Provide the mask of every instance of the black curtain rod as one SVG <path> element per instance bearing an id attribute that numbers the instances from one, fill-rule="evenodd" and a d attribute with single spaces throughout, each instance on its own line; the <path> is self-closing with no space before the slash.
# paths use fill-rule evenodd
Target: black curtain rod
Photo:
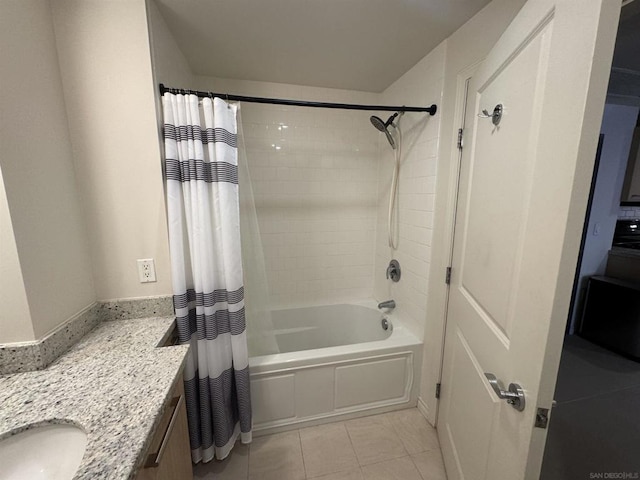
<path id="1" fill-rule="evenodd" d="M 303 101 L 283 99 L 255 97 L 210 92 L 206 92 L 165 87 L 163 84 L 159 84 L 161 96 L 165 93 L 180 94 L 194 94 L 201 98 L 210 97 L 218 97 L 230 101 L 236 101 L 254 103 L 271 104 L 293 106 L 355 110 L 405 112 L 428 112 L 431 116 L 435 115 L 438 107 L 434 104 L 428 107 L 387 106 L 334 103 Z"/>

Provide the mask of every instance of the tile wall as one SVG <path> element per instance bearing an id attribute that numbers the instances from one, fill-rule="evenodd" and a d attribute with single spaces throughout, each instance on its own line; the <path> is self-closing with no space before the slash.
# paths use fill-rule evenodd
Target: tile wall
<path id="1" fill-rule="evenodd" d="M 329 304 L 372 297 L 378 189 L 378 133 L 369 121 L 370 112 L 282 106 L 243 103 L 241 107 L 240 117 L 264 249 L 271 308 L 316 304 Z M 228 92 L 245 95 L 329 102 L 374 104 L 380 102 L 380 94 L 249 81 L 196 77 L 196 85 L 199 89 Z"/>
<path id="2" fill-rule="evenodd" d="M 426 299 L 435 196 L 436 164 L 441 117 L 426 114 L 405 114 L 401 121 L 404 134 L 398 197 L 399 242 L 397 251 L 387 248 L 386 216 L 394 155 L 384 136 L 371 125 L 369 118 L 372 113 L 387 118 L 388 113 L 320 109 L 244 103 L 241 107 L 241 121 L 263 243 L 272 308 L 333 303 L 371 297 L 381 300 L 394 298 L 416 335 L 422 337 L 426 313 Z M 443 43 L 381 94 L 202 77 L 195 78 L 198 89 L 264 96 L 332 102 L 402 105 L 438 105 L 442 97 L 445 47 Z M 403 280 L 393 285 L 385 279 L 386 266 L 391 258 L 398 258 L 403 268 Z"/>
<path id="3" fill-rule="evenodd" d="M 426 315 L 427 292 L 431 254 L 435 197 L 437 153 L 440 134 L 440 113 L 433 116 L 420 113 L 407 113 L 400 120 L 402 135 L 402 156 L 398 188 L 397 217 L 397 247 L 394 251 L 388 246 L 387 229 L 388 202 L 394 161 L 393 151 L 383 136 L 379 137 L 379 178 L 376 253 L 374 277 L 375 281 L 374 295 L 381 300 L 394 299 L 398 310 L 408 322 L 412 331 L 422 339 Z M 434 50 L 386 90 L 382 95 L 384 104 L 430 105 L 434 103 L 441 105 L 443 86 L 445 47 L 443 43 Z M 385 278 L 386 267 L 393 257 L 400 262 L 402 273 L 401 281 L 395 284 Z"/>
<path id="4" fill-rule="evenodd" d="M 623 206 L 619 208 L 618 219 L 627 219 L 640 218 L 640 206 Z"/>
<path id="5" fill-rule="evenodd" d="M 374 242 L 376 223 L 377 177 L 377 132 L 370 123 L 367 115 L 357 112 L 252 104 L 242 105 L 242 122 L 248 161 L 265 255 L 265 260 L 272 307 L 276 308 L 305 304 L 336 303 L 344 300 L 370 297 L 373 285 Z"/>

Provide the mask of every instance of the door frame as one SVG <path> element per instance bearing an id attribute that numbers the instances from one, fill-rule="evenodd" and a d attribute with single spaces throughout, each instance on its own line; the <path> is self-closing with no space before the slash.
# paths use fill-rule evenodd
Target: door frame
<path id="1" fill-rule="evenodd" d="M 485 57 L 524 4 L 526 0 L 494 0 L 447 39 L 445 52 L 444 87 L 438 115 L 440 119 L 440 137 L 437 154 L 437 173 L 433 230 L 425 322 L 424 349 L 418 408 L 432 425 L 436 425 L 437 401 L 435 396 L 436 386 L 439 382 L 442 368 L 448 287 L 445 283 L 446 267 L 450 265 L 453 244 L 454 208 L 457 195 L 459 151 L 456 147 L 457 129 L 462 122 L 461 107 L 465 99 L 460 87 L 460 79 L 479 67 Z M 493 28 L 487 29 L 488 24 Z"/>
<path id="2" fill-rule="evenodd" d="M 433 230 L 441 236 L 437 239 L 434 235 L 434 248 L 432 254 L 435 258 L 430 267 L 427 318 L 434 318 L 433 326 L 425 332 L 425 352 L 423 368 L 423 380 L 429 382 L 421 387 L 422 394 L 433 392 L 431 381 L 440 382 L 443 367 L 444 335 L 447 325 L 447 311 L 449 299 L 449 285 L 443 286 L 445 273 L 443 265 L 450 266 L 453 249 L 455 220 L 456 216 L 460 167 L 460 150 L 456 149 L 457 132 L 466 99 L 465 89 L 461 87 L 482 62 L 484 56 L 475 55 L 482 60 L 460 69 L 457 78 L 455 109 L 449 122 L 443 121 L 442 127 L 446 135 L 441 138 L 448 144 L 438 157 L 439 177 L 437 193 L 442 200 L 436 203 L 443 209 L 442 218 L 437 219 Z M 567 228 L 563 242 L 558 281 L 560 287 L 556 290 L 555 313 L 550 323 L 547 348 L 550 353 L 543 361 L 543 370 L 558 365 L 567 321 L 567 315 L 560 319 L 558 313 L 558 303 L 570 299 L 582 228 L 576 228 L 575 218 L 583 218 L 587 206 L 583 203 L 592 184 L 584 179 L 593 175 L 592 167 L 586 172 L 576 169 L 569 201 Z M 585 100 L 586 110 L 603 107 L 610 70 L 594 69 L 588 80 L 588 92 Z M 594 126 L 594 118 L 589 118 L 579 127 L 582 132 L 578 148 L 579 165 L 586 166 L 588 152 L 596 149 L 600 124 Z M 598 40 L 595 46 L 595 56 L 608 54 L 611 33 L 602 28 L 602 23 L 612 19 L 613 11 L 605 9 L 598 29 Z M 545 430 L 535 429 L 539 431 L 537 437 L 539 441 L 533 441 L 527 464 L 527 472 L 539 470 L 539 461 L 543 455 Z M 553 393 L 557 377 L 557 367 L 556 375 L 542 375 L 538 398 L 529 399 L 536 406 L 542 397 Z M 432 425 L 437 423 L 439 399 L 429 405 L 418 405 Z M 574 240 L 572 234 L 574 230 L 581 230 Z M 447 155 L 446 148 L 452 148 L 451 154 Z M 429 340 L 428 334 L 436 337 Z"/>
<path id="3" fill-rule="evenodd" d="M 460 173 L 464 142 L 462 148 L 458 148 L 459 130 L 462 129 L 464 138 L 465 123 L 468 95 L 468 88 L 473 76 L 482 64 L 483 60 L 479 60 L 459 72 L 456 79 L 456 103 L 454 117 L 455 142 L 455 148 L 451 151 L 450 162 L 450 177 L 454 195 L 450 200 L 450 208 L 447 212 L 447 234 L 450 239 L 447 251 L 447 266 L 451 267 L 453 260 L 456 218 L 458 206 Z M 447 326 L 450 285 L 446 284 L 444 295 L 444 306 L 442 330 L 439 345 L 439 356 L 440 360 L 438 364 L 437 384 L 441 385 L 444 362 L 446 330 Z M 434 416 L 434 425 L 437 425 L 440 403 L 437 398 Z"/>

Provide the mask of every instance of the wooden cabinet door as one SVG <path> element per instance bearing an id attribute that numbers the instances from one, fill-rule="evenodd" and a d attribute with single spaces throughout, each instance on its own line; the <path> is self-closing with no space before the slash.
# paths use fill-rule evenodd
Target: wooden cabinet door
<path id="1" fill-rule="evenodd" d="M 181 376 L 174 391 L 170 405 L 166 410 L 153 438 L 149 451 L 146 455 L 147 460 L 144 466 L 138 471 L 137 480 L 192 480 L 193 476 L 190 451 L 183 381 Z"/>

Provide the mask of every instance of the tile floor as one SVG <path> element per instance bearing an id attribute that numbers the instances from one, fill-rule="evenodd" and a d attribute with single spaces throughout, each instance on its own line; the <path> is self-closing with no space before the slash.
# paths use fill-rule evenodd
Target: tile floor
<path id="1" fill-rule="evenodd" d="M 199 464 L 194 467 L 194 480 L 373 480 L 447 480 L 435 429 L 431 427 L 417 409 L 413 408 L 341 422 L 333 423 L 255 438 L 249 446 L 238 444 L 228 458 L 221 462 L 214 461 L 207 464 Z"/>
<path id="2" fill-rule="evenodd" d="M 623 478 L 611 475 L 625 472 L 638 475 L 625 478 L 640 478 L 640 381 L 640 363 L 618 355 L 576 336 L 570 336 L 565 339 L 555 395 L 556 403 L 551 416 L 541 476 L 542 480 L 579 480 L 593 478 Z"/>

